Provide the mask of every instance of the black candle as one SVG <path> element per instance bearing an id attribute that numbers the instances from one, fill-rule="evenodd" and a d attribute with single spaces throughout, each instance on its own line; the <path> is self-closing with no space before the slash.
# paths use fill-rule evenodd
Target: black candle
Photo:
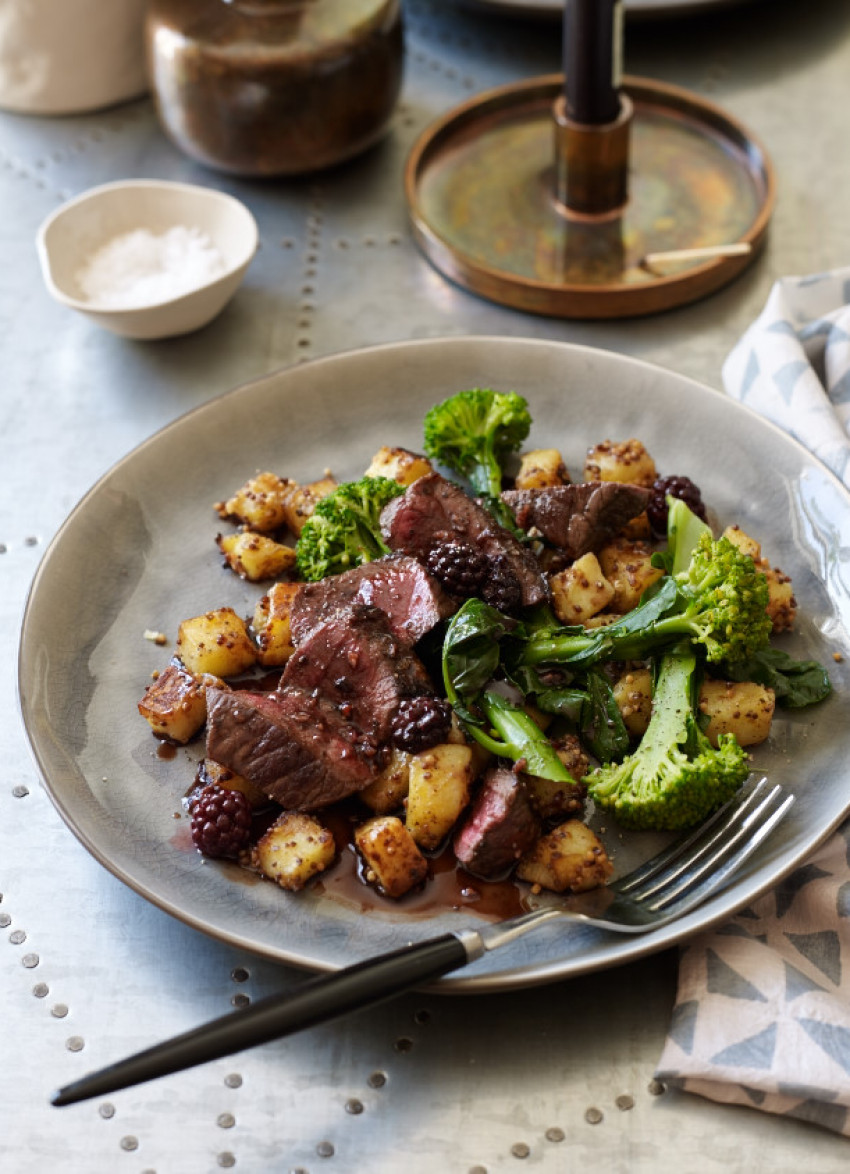
<path id="1" fill-rule="evenodd" d="M 592 125 L 601 125 L 612 122 L 617 118 L 620 110 L 619 87 L 622 38 L 621 0 L 566 0 L 564 24 L 564 70 L 566 77 L 565 95 L 567 116 L 575 122 Z"/>

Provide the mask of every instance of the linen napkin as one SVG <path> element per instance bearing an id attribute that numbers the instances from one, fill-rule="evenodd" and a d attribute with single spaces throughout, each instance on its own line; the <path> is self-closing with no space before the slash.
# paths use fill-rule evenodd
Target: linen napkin
<path id="1" fill-rule="evenodd" d="M 775 888 L 718 929 L 696 937 L 681 952 L 676 1003 L 656 1075 L 664 1083 L 721 1102 L 753 1106 L 772 1113 L 800 1118 L 850 1137 L 850 819 L 812 857 Z M 811 276 L 777 280 L 762 313 L 730 353 L 721 371 L 726 392 L 793 434 L 850 487 L 850 268 Z"/>

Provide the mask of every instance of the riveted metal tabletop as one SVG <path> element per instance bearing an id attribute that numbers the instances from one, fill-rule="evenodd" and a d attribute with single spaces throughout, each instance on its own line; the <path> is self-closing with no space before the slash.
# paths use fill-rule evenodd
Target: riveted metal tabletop
<path id="1" fill-rule="evenodd" d="M 719 389 L 721 363 L 761 307 L 775 278 L 847 265 L 850 252 L 850 9 L 845 0 L 744 4 L 626 25 L 627 72 L 687 88 L 728 110 L 762 140 L 776 168 L 777 202 L 765 251 L 735 282 L 702 301 L 664 314 L 609 323 L 540 318 L 489 303 L 447 282 L 418 251 L 409 227 L 402 178 L 409 149 L 427 124 L 480 91 L 560 69 L 558 26 L 434 0 L 410 0 L 404 5 L 406 48 L 404 88 L 387 138 L 369 153 L 330 173 L 289 181 L 246 183 L 202 170 L 165 140 L 147 97 L 96 114 L 50 118 L 0 112 L 0 328 L 2 332 L 0 554 L 3 719 L 0 732 L 0 1168 L 10 1174 L 201 1174 L 231 1167 L 247 1174 L 546 1171 L 677 1172 L 842 1171 L 848 1161 L 847 1141 L 810 1125 L 666 1091 L 653 1080 L 675 995 L 676 957 L 668 951 L 621 967 L 528 991 L 466 996 L 414 994 L 310 1032 L 90 1103 L 58 1111 L 47 1102 L 51 1089 L 126 1054 L 267 994 L 302 983 L 304 975 L 207 937 L 144 901 L 94 860 L 66 828 L 43 790 L 17 713 L 16 648 L 27 592 L 46 546 L 74 505 L 109 467 L 164 425 L 220 393 L 282 367 L 370 344 L 441 336 L 494 335 L 575 341 L 645 359 Z M 34 242 L 38 224 L 62 202 L 94 185 L 134 175 L 201 183 L 236 194 L 260 224 L 261 247 L 238 294 L 212 326 L 185 337 L 153 344 L 123 341 L 52 301 L 41 282 Z"/>

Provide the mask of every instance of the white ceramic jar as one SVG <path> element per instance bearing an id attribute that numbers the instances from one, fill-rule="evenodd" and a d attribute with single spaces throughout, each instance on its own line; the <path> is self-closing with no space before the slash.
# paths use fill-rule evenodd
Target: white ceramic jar
<path id="1" fill-rule="evenodd" d="M 144 22 L 145 0 L 0 0 L 0 107 L 14 111 L 39 114 L 66 114 L 97 110 L 140 95 L 148 89 L 144 58 Z"/>

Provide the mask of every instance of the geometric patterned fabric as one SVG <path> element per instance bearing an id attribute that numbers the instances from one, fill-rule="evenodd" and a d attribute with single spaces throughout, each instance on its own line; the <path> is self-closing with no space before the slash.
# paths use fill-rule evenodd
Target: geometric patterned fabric
<path id="1" fill-rule="evenodd" d="M 809 863 L 797 869 L 775 888 L 719 929 L 700 935 L 681 950 L 677 998 L 656 1076 L 667 1084 L 717 1101 L 747 1105 L 773 1113 L 799 1117 L 850 1137 L 850 828 L 850 820 L 822 846 Z"/>
<path id="2" fill-rule="evenodd" d="M 767 1112 L 801 1118 L 850 1137 L 850 824 L 848 820 L 811 858 L 776 887 L 723 926 L 691 940 L 681 951 L 677 998 L 656 1076 L 665 1083 L 717 1101 L 751 1106 Z M 725 391 L 794 435 L 850 488 L 850 268 L 803 278 L 776 281 L 764 310 L 726 359 L 722 372 Z"/>

